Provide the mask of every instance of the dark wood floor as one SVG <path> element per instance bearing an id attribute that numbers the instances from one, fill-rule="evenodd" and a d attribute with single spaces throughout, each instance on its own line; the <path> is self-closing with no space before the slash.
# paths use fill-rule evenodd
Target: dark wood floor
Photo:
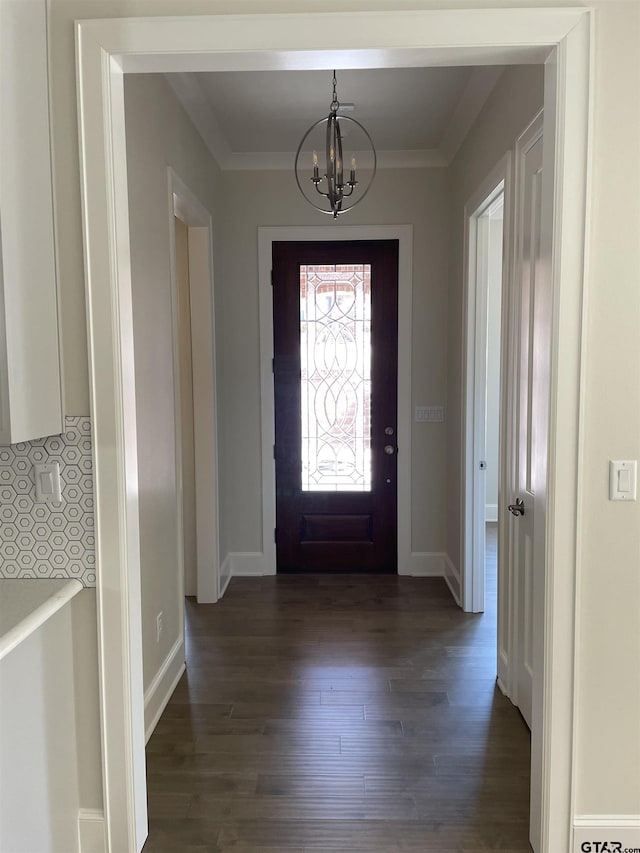
<path id="1" fill-rule="evenodd" d="M 483 616 L 461 613 L 441 579 L 416 579 L 391 576 L 287 576 L 233 580 L 222 602 L 209 607 L 187 602 L 187 671 L 147 746 L 150 834 L 144 853 L 200 853 L 222 851 L 241 853 L 314 853 L 344 851 L 363 853 L 471 853 L 493 850 L 528 853 L 529 733 L 517 710 L 495 689 L 495 535 L 489 536 L 488 610 Z"/>

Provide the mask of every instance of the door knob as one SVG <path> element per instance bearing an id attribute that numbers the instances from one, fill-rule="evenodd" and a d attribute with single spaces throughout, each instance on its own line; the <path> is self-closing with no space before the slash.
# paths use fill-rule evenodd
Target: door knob
<path id="1" fill-rule="evenodd" d="M 395 453 L 395 449 L 393 445 L 386 445 L 385 444 L 384 451 L 387 455 L 392 455 Z"/>
<path id="2" fill-rule="evenodd" d="M 524 503 L 523 499 L 517 497 L 515 504 L 509 504 L 508 509 L 513 515 L 517 517 L 525 515 Z"/>

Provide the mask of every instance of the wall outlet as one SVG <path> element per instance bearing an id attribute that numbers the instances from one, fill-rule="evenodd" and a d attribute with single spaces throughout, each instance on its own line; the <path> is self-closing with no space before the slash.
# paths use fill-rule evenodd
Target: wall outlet
<path id="1" fill-rule="evenodd" d="M 157 641 L 159 644 L 163 630 L 164 624 L 163 617 L 163 613 L 162 611 L 157 614 Z"/>

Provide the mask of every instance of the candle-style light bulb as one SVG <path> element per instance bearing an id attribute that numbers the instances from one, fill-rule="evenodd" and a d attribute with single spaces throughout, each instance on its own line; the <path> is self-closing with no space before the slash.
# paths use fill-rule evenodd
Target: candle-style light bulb
<path id="1" fill-rule="evenodd" d="M 343 182 L 342 160 L 339 157 L 337 160 L 337 174 L 338 184 L 342 184 Z"/>
<path id="2" fill-rule="evenodd" d="M 317 183 L 319 179 L 318 158 L 317 153 L 314 149 L 313 154 L 313 181 Z"/>
<path id="3" fill-rule="evenodd" d="M 316 151 L 314 149 L 313 154 L 313 164 L 314 168 L 317 168 L 318 166 L 318 156 Z"/>
<path id="4" fill-rule="evenodd" d="M 333 163 L 335 156 L 335 154 L 333 146 L 330 149 L 330 159 Z"/>
<path id="5" fill-rule="evenodd" d="M 351 159 L 351 168 L 354 172 L 356 168 L 356 158 L 354 154 Z"/>
<path id="6" fill-rule="evenodd" d="M 356 180 L 355 176 L 356 170 L 356 158 L 354 154 L 351 159 L 350 184 L 354 184 Z"/>

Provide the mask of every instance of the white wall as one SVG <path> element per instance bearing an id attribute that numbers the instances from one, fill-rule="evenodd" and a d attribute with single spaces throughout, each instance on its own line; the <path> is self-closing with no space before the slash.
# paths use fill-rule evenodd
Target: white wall
<path id="1" fill-rule="evenodd" d="M 578 596 L 577 733 L 575 761 L 577 778 L 576 805 L 577 813 L 640 813 L 640 736 L 637 710 L 640 705 L 640 646 L 636 619 L 640 608 L 640 504 L 610 504 L 607 495 L 607 459 L 640 457 L 640 336 L 636 333 L 640 325 L 640 179 L 639 4 L 617 0 L 593 0 L 598 19 L 595 42 L 592 197 L 587 279 L 589 310 L 584 337 L 586 364 L 583 419 L 585 449 L 582 500 L 579 510 L 581 553 Z M 66 411 L 72 414 L 88 414 L 88 372 L 87 368 L 73 30 L 73 18 L 267 11 L 261 0 L 121 0 L 50 0 L 55 188 L 61 292 L 61 318 Z M 466 144 L 457 160 L 452 223 L 458 228 L 461 187 L 471 192 L 494 162 L 493 151 L 504 151 L 525 122 L 538 95 L 539 80 L 517 87 L 511 75 L 499 83 L 502 121 L 492 125 L 490 102 L 474 130 L 475 152 Z M 446 461 L 453 487 L 447 495 L 448 518 L 458 517 L 460 372 L 459 338 L 451 334 L 448 350 L 448 433 L 452 440 Z M 458 7 L 458 0 L 316 0 L 281 0 L 278 11 Z M 449 308 L 452 329 L 460 319 L 459 240 L 456 236 Z M 588 5 L 574 0 L 492 0 L 491 6 L 549 6 Z M 447 550 L 459 565 L 458 532 L 453 524 L 447 531 Z M 235 402 L 234 422 L 243 410 L 243 404 Z M 522 84 L 531 74 L 524 69 L 520 74 Z M 249 514 L 255 522 L 255 501 Z"/>
<path id="2" fill-rule="evenodd" d="M 184 651 L 173 649 L 181 632 L 180 581 L 177 566 L 177 491 L 175 475 L 175 421 L 173 375 L 171 265 L 169 250 L 170 231 L 175 225 L 169 211 L 167 166 L 171 166 L 210 211 L 215 211 L 221 202 L 219 172 L 214 161 L 162 75 L 136 75 L 125 78 L 125 99 L 129 190 L 138 439 L 143 654 L 145 692 L 173 650 L 176 654 L 173 664 L 177 666 L 184 661 Z M 160 641 L 156 642 L 156 619 L 159 612 L 163 613 L 164 628 Z"/>
<path id="3" fill-rule="evenodd" d="M 224 478 L 227 488 L 222 500 L 226 503 L 230 551 L 261 551 L 262 516 L 260 427 L 257 241 L 257 226 L 308 225 L 328 225 L 328 218 L 317 213 L 302 199 L 291 172 L 223 172 L 227 216 L 222 226 L 224 250 L 219 269 L 223 283 L 221 295 L 225 320 L 222 343 L 226 367 L 224 408 L 227 443 L 221 463 L 226 469 Z M 351 212 L 337 220 L 334 227 L 339 230 L 342 223 L 362 225 L 412 224 L 414 229 L 413 329 L 400 330 L 400 335 L 412 335 L 412 399 L 404 405 L 444 403 L 445 392 L 446 318 L 448 223 L 448 179 L 446 169 L 394 170 L 380 170 L 367 198 Z M 444 466 L 447 424 L 412 424 L 412 551 L 444 551 Z"/>
<path id="4" fill-rule="evenodd" d="M 587 276 L 588 311 L 585 328 L 586 368 L 584 379 L 584 447 L 579 537 L 581 561 L 578 574 L 576 800 L 578 814 L 640 814 L 640 505 L 608 501 L 608 460 L 640 458 L 640 187 L 640 3 L 599 4 L 597 37 L 593 127 L 594 164 Z"/>

